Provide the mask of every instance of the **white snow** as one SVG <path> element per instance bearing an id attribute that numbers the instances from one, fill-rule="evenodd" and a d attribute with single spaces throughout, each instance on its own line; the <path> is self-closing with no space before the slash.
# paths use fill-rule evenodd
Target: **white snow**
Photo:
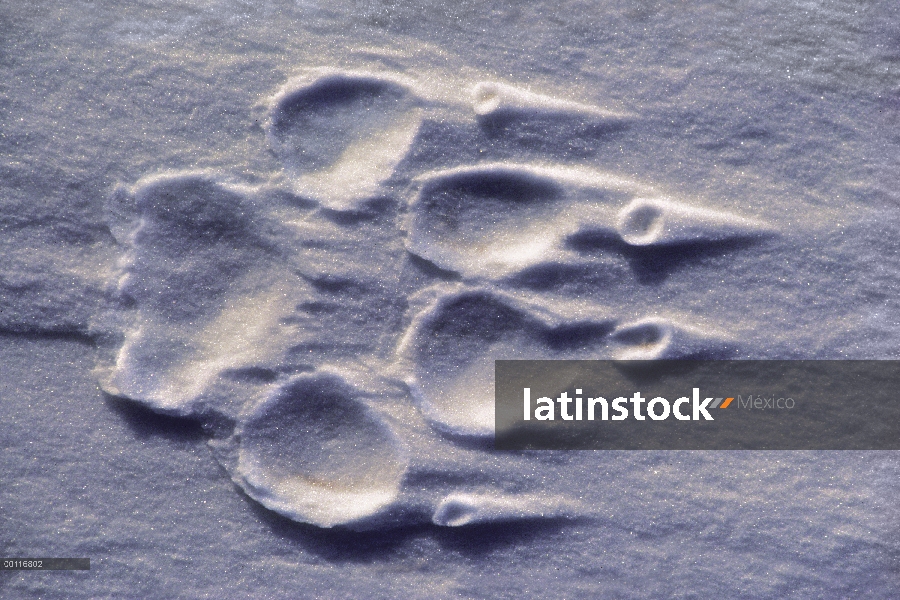
<path id="1" fill-rule="evenodd" d="M 582 358 L 885 359 L 898 357 L 900 266 L 897 7 L 887 2 L 581 2 L 513 4 L 474 2 L 164 2 L 134 4 L 105 1 L 0 6 L 0 344 L 0 556 L 91 557 L 90 572 L 0 572 L 0 596 L 12 598 L 394 598 L 897 597 L 898 461 L 893 452 L 497 452 L 490 447 L 494 358 Z"/>

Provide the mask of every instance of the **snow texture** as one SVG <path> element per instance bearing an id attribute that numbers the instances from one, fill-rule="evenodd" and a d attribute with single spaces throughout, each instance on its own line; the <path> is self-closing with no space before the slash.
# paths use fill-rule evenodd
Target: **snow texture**
<path id="1" fill-rule="evenodd" d="M 754 1 L 731 6 L 702 2 L 434 3 L 275 1 L 216 0 L 204 3 L 11 5 L 0 8 L 0 70 L 3 76 L 0 179 L 0 448 L 1 555 L 91 557 L 90 572 L 0 572 L 0 596 L 9 598 L 342 597 L 801 598 L 897 598 L 899 462 L 890 452 L 496 452 L 491 447 L 493 360 L 500 358 L 886 359 L 900 356 L 898 207 L 898 10 L 888 3 Z"/>

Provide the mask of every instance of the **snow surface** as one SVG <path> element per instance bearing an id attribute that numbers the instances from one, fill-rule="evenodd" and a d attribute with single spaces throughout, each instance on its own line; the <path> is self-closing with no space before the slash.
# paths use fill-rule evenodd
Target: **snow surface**
<path id="1" fill-rule="evenodd" d="M 0 233 L 0 555 L 91 557 L 89 572 L 0 572 L 0 598 L 495 598 L 830 598 L 898 596 L 900 462 L 892 452 L 499 452 L 491 450 L 493 358 L 898 358 L 900 258 L 898 206 L 900 10 L 886 1 L 710 2 L 418 3 L 212 0 L 145 4 L 98 2 L 0 4 Z"/>

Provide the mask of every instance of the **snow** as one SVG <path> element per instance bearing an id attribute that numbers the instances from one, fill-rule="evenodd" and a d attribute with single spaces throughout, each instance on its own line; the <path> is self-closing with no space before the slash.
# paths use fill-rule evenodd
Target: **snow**
<path id="1" fill-rule="evenodd" d="M 671 597 L 896 598 L 898 459 L 890 452 L 495 452 L 489 447 L 493 358 L 896 358 L 898 354 L 898 83 L 896 8 L 886 2 L 602 3 L 353 2 L 338 6 L 314 2 L 217 0 L 208 2 L 25 4 L 0 7 L 0 365 L 0 555 L 92 558 L 89 572 L 0 572 L 0 596 L 12 598 Z"/>

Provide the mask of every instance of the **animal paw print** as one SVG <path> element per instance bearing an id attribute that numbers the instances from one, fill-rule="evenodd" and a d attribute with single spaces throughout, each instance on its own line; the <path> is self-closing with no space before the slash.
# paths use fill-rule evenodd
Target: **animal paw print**
<path id="1" fill-rule="evenodd" d="M 494 431 L 494 359 L 570 359 L 600 357 L 614 326 L 614 319 L 598 313 L 589 317 L 570 307 L 560 304 L 544 306 L 532 301 L 525 301 L 494 289 L 484 288 L 460 287 L 453 289 L 429 289 L 427 295 L 436 296 L 432 303 L 415 318 L 401 344 L 399 354 L 407 364 L 410 373 L 407 382 L 429 419 L 438 427 L 450 433 L 469 436 L 492 436 Z"/>
<path id="2" fill-rule="evenodd" d="M 426 103 L 412 91 L 411 84 L 396 76 L 346 71 L 320 70 L 290 82 L 274 97 L 265 126 L 270 145 L 283 162 L 294 190 L 299 195 L 313 198 L 328 208 L 346 210 L 379 193 L 379 185 L 389 178 L 396 166 L 408 152 L 419 128 Z"/>
<path id="3" fill-rule="evenodd" d="M 269 396 L 244 416 L 235 434 L 240 440 L 238 465 L 234 471 L 235 481 L 252 497 L 268 508 L 296 520 L 324 527 L 351 524 L 384 510 L 397 499 L 407 463 L 402 443 L 366 400 L 367 393 L 337 373 L 321 370 L 313 374 L 296 376 L 274 387 Z"/>
<path id="4" fill-rule="evenodd" d="M 491 521 L 576 516 L 584 511 L 570 499 L 542 495 L 522 482 L 515 494 L 496 488 L 496 476 L 463 484 L 453 468 L 488 473 L 496 462 L 478 441 L 493 436 L 493 360 L 498 359 L 643 359 L 726 356 L 735 349 L 730 333 L 692 324 L 690 314 L 650 315 L 635 319 L 590 299 L 566 297 L 551 283 L 538 291 L 521 284 L 537 273 L 593 268 L 599 257 L 579 250 L 578 239 L 605 239 L 605 253 L 637 252 L 758 238 L 772 233 L 766 223 L 674 199 L 646 184 L 586 167 L 545 160 L 489 160 L 430 166 L 427 158 L 470 154 L 466 134 L 439 139 L 421 134 L 426 124 L 503 135 L 509 123 L 547 125 L 550 133 L 577 127 L 625 127 L 635 117 L 494 82 L 475 83 L 468 107 L 423 91 L 417 81 L 392 74 L 319 68 L 287 83 L 271 100 L 264 133 L 284 167 L 262 184 L 251 185 L 214 172 L 176 172 L 149 176 L 114 194 L 117 215 L 111 224 L 125 250 L 114 286 L 118 304 L 109 312 L 122 335 L 114 357 L 100 372 L 104 389 L 174 416 L 212 416 L 235 427 L 211 442 L 222 464 L 250 498 L 290 518 L 323 527 L 380 528 L 410 521 L 453 527 Z M 452 456 L 458 449 L 476 467 L 436 463 L 429 456 Z"/>

